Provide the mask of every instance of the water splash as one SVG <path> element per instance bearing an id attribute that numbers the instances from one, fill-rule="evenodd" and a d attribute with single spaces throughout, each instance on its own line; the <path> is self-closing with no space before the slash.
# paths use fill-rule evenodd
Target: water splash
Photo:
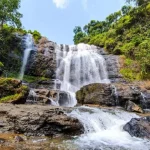
<path id="1" fill-rule="evenodd" d="M 28 59 L 30 55 L 31 50 L 35 50 L 34 45 L 34 43 L 33 38 L 31 34 L 27 34 L 26 37 L 25 46 L 26 44 L 26 49 L 24 51 L 23 62 L 20 73 L 19 79 L 21 79 L 22 80 L 24 76 L 25 70 L 27 63 Z"/>
<path id="2" fill-rule="evenodd" d="M 82 86 L 87 85 L 93 83 L 109 83 L 108 77 L 105 60 L 102 55 L 98 54 L 98 50 L 96 46 L 92 46 L 85 44 L 79 44 L 77 45 L 73 45 L 69 46 L 65 45 L 59 46 L 57 45 L 56 49 L 57 59 L 57 66 L 56 77 L 60 82 L 61 80 L 61 85 L 60 90 L 66 91 L 70 94 L 71 98 L 70 102 L 72 102 L 67 106 L 75 106 L 77 102 L 75 96 L 75 92 L 81 88 Z"/>
<path id="3" fill-rule="evenodd" d="M 79 120 L 83 125 L 85 130 L 84 134 L 78 137 L 74 142 L 77 146 L 78 145 L 79 149 L 96 150 L 103 150 L 107 149 L 112 150 L 149 150 L 150 145 L 150 141 L 134 137 L 131 137 L 127 132 L 123 131 L 123 126 L 133 118 L 140 118 L 136 114 L 127 112 L 117 109 L 103 109 L 95 108 L 83 107 L 79 107 L 73 111 L 69 114 L 68 115 L 75 118 L 78 118 Z"/>

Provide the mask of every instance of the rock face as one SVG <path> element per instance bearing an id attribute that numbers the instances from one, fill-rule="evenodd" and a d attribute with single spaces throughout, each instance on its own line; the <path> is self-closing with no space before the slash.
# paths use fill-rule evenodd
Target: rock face
<path id="1" fill-rule="evenodd" d="M 57 44 L 51 41 L 49 41 L 44 37 L 42 37 L 39 42 L 40 43 L 36 46 L 37 48 L 37 52 L 32 52 L 32 53 L 29 59 L 26 70 L 26 74 L 36 76 L 42 76 L 47 77 L 53 79 L 55 78 L 56 64 L 56 54 L 57 48 L 56 50 Z M 103 56 L 106 61 L 107 68 L 109 77 L 112 82 L 117 82 L 122 81 L 122 77 L 119 72 L 120 66 L 119 68 L 118 58 L 119 60 L 118 56 L 112 55 L 108 55 L 103 48 L 97 47 L 95 46 L 92 48 L 96 47 L 96 50 L 97 48 L 99 54 Z M 68 52 L 69 50 L 69 46 L 65 44 L 65 48 Z M 62 49 L 62 46 L 64 45 L 60 45 L 60 49 Z"/>
<path id="2" fill-rule="evenodd" d="M 21 84 L 23 83 L 19 80 L 8 78 L 0 78 L 0 103 L 7 103 L 20 104 L 24 104 L 26 101 L 27 95 L 28 97 L 28 92 L 29 90 L 27 86 Z"/>
<path id="3" fill-rule="evenodd" d="M 148 97 L 144 98 L 142 93 L 142 89 L 136 85 L 132 84 L 116 83 L 110 84 L 106 84 L 94 83 L 96 84 L 91 84 L 83 87 L 76 93 L 76 97 L 78 101 L 78 103 L 83 104 L 96 104 L 108 106 L 121 106 L 125 108 L 129 111 L 143 112 L 143 110 L 138 106 L 141 105 L 144 109 L 146 104 L 146 108 L 150 108 L 148 104 L 149 100 L 150 100 Z M 145 89 L 145 92 L 148 96 L 149 91 L 148 90 L 146 91 Z"/>
<path id="4" fill-rule="evenodd" d="M 79 134 L 83 132 L 83 127 L 78 120 L 67 116 L 64 112 L 70 111 L 70 109 L 57 107 L 44 106 L 30 105 L 19 105 L 15 106 L 8 104 L 0 104 L 0 121 L 1 119 L 0 130 L 2 132 L 7 132 L 7 131 L 21 134 L 25 134 L 29 136 L 39 136 L 43 135 L 48 136 L 54 136 L 58 134 L 73 134 L 71 135 Z"/>
<path id="5" fill-rule="evenodd" d="M 66 106 L 67 106 L 67 103 L 68 105 L 70 99 L 70 95 L 67 92 L 58 90 L 50 90 L 46 89 L 42 88 L 44 89 L 31 89 L 29 93 L 29 95 L 27 99 L 27 103 L 45 104 L 55 105 Z"/>
<path id="6" fill-rule="evenodd" d="M 136 119 L 138 118 L 134 119 L 136 118 L 131 119 L 131 121 L 126 124 L 123 128 L 124 130 L 128 132 L 131 136 L 135 136 L 141 138 L 146 138 L 150 139 L 150 116 L 148 117 L 140 118 Z"/>
<path id="7" fill-rule="evenodd" d="M 30 57 L 27 66 L 26 70 L 26 74 L 36 76 L 41 76 L 49 78 L 53 78 L 55 77 L 56 63 L 56 59 L 55 46 L 56 44 L 54 42 L 50 41 L 49 42 L 45 37 L 41 38 L 38 45 L 37 46 L 37 52 L 33 52 Z"/>
<path id="8" fill-rule="evenodd" d="M 121 74 L 119 73 L 120 69 L 119 60 L 118 62 L 119 57 L 114 55 L 104 55 L 105 60 L 106 62 L 108 74 L 108 76 L 112 83 L 113 82 L 124 82 L 124 79 L 123 79 Z"/>

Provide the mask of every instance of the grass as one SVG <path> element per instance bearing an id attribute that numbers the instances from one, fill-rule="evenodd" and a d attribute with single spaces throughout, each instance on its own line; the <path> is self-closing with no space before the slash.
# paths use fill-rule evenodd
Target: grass
<path id="1" fill-rule="evenodd" d="M 49 78 L 42 77 L 38 77 L 34 76 L 24 75 L 23 81 L 25 81 L 29 83 L 30 83 L 43 80 L 49 80 Z M 19 79 L 19 74 L 14 72 L 9 72 L 11 73 L 7 73 L 7 78 L 12 78 Z M 3 77 L 6 77 L 6 75 L 4 76 L 3 74 Z"/>

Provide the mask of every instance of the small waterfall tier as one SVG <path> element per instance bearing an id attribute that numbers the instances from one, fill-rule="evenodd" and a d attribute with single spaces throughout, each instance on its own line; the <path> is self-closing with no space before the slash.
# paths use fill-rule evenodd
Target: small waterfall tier
<path id="1" fill-rule="evenodd" d="M 96 46 L 92 46 L 85 44 L 77 44 L 79 45 L 74 45 L 68 46 L 66 45 L 56 46 L 56 52 L 57 64 L 56 77 L 60 84 L 60 90 L 64 91 L 69 92 L 72 98 L 70 101 L 71 103 L 68 104 L 68 106 L 74 106 L 76 105 L 75 92 L 81 88 L 82 86 L 87 85 L 93 83 L 109 83 L 110 81 L 109 82 L 106 66 L 105 60 L 102 55 L 98 54 L 98 50 Z"/>
<path id="2" fill-rule="evenodd" d="M 135 137 L 131 137 L 128 133 L 123 130 L 123 126 L 133 118 L 138 118 L 140 117 L 135 114 L 131 113 L 123 111 L 124 110 L 114 109 L 107 109 L 91 108 L 83 106 L 84 107 L 79 107 L 70 113 L 68 115 L 75 118 L 78 118 L 83 125 L 84 127 L 85 133 L 80 136 L 76 138 L 73 142 L 76 146 L 77 145 L 78 149 L 85 150 L 150 150 L 150 141 L 146 140 L 147 139 L 142 139 Z"/>
<path id="3" fill-rule="evenodd" d="M 27 34 L 25 38 L 25 47 L 26 47 L 24 51 L 23 61 L 21 69 L 19 78 L 22 80 L 24 75 L 26 66 L 28 61 L 29 55 L 30 57 L 30 52 L 33 50 L 35 50 L 33 38 L 31 34 Z"/>

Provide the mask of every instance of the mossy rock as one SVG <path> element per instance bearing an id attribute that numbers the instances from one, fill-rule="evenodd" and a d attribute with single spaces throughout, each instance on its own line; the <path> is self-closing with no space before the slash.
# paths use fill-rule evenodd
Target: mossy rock
<path id="1" fill-rule="evenodd" d="M 111 95 L 112 91 L 111 92 L 110 84 L 106 84 L 96 83 L 95 84 L 91 84 L 83 87 L 78 91 L 76 93 L 76 98 L 79 104 L 94 104 L 98 105 L 96 104 L 102 105 L 111 106 L 115 105 L 115 103 L 113 99 L 111 99 Z"/>
<path id="2" fill-rule="evenodd" d="M 21 84 L 23 83 L 19 80 L 14 79 L 10 78 L 0 78 L 0 103 L 7 103 L 20 104 L 24 104 L 26 101 L 26 99 L 28 95 L 29 90 L 27 86 Z"/>

